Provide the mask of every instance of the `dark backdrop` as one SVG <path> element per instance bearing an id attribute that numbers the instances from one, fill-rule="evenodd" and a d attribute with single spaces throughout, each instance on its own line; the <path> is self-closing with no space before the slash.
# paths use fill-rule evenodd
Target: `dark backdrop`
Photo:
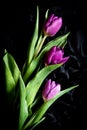
<path id="1" fill-rule="evenodd" d="M 64 17 L 63 18 L 63 26 L 60 31 L 58 35 L 66 33 L 69 31 L 71 32 L 69 37 L 68 39 L 68 43 L 65 49 L 65 51 L 66 55 L 70 55 L 71 57 L 65 66 L 64 66 L 59 70 L 55 71 L 51 76 L 53 75 L 53 79 L 60 81 L 64 88 L 65 88 L 71 85 L 78 84 L 79 84 L 79 87 L 71 92 L 66 94 L 53 104 L 53 106 L 47 111 L 46 115 L 47 119 L 40 125 L 36 128 L 39 129 L 50 129 L 48 128 L 55 129 L 55 130 L 64 128 L 69 129 L 79 128 L 83 129 L 86 127 L 87 103 L 87 84 L 86 86 L 87 80 L 87 50 L 86 43 L 87 45 L 86 30 L 87 27 L 86 22 L 86 3 L 82 0 L 81 1 L 77 0 L 65 0 L 67 1 L 61 0 L 33 0 L 28 3 L 27 7 L 22 6 L 18 7 L 13 4 L 6 6 L 3 5 L 1 9 L 0 10 L 0 64 L 0 78 L 1 82 L 0 87 L 0 93 L 1 103 L 0 108 L 1 118 L 1 124 L 6 124 L 5 115 L 6 108 L 4 105 L 3 83 L 2 72 L 2 60 L 4 49 L 8 49 L 6 50 L 13 55 L 19 66 L 21 68 L 24 62 L 26 55 L 27 48 L 28 44 L 33 32 L 35 20 L 36 10 L 36 6 L 39 5 L 40 11 L 40 26 L 43 22 L 44 14 L 47 9 L 49 8 L 51 13 L 52 12 L 56 14 L 56 15 Z M 56 74 L 60 74 L 59 76 Z M 4 125 L 1 126 L 4 127 Z"/>

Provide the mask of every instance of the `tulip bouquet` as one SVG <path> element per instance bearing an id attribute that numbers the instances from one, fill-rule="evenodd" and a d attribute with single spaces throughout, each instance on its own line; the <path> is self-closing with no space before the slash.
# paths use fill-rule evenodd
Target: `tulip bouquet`
<path id="1" fill-rule="evenodd" d="M 67 43 L 67 38 L 69 34 L 69 33 L 63 35 L 53 39 L 46 43 L 46 38 L 48 37 L 52 37 L 57 34 L 57 32 L 61 29 L 62 25 L 63 22 L 62 17 L 55 16 L 54 14 L 49 15 L 49 10 L 46 11 L 44 19 L 45 19 L 42 28 L 41 32 L 39 34 L 39 8 L 37 5 L 37 10 L 35 27 L 33 35 L 27 51 L 27 57 L 21 71 L 17 64 L 13 56 L 6 51 L 5 49 L 5 53 L 3 57 L 3 61 L 5 78 L 5 86 L 7 101 L 9 107 L 13 113 L 13 119 L 15 114 L 15 120 L 16 129 L 19 130 L 25 130 L 27 129 L 32 130 L 46 118 L 45 115 L 46 112 L 53 103 L 60 97 L 66 93 L 77 87 L 79 85 L 72 86 L 63 90 L 61 84 L 54 81 L 53 82 L 51 78 L 49 79 L 46 77 L 55 70 L 57 69 L 67 62 L 70 57 L 69 56 L 65 57 L 64 54 L 64 48 Z M 43 83 L 44 81 L 44 86 L 42 85 Z"/>

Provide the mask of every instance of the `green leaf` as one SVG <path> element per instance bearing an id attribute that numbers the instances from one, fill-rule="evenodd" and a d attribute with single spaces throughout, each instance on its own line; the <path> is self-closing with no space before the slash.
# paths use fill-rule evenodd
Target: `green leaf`
<path id="1" fill-rule="evenodd" d="M 28 66 L 26 71 L 23 76 L 23 79 L 25 83 L 28 81 L 31 75 L 37 67 L 38 63 L 39 65 L 39 60 L 37 58 L 33 60 Z"/>
<path id="2" fill-rule="evenodd" d="M 45 14 L 45 21 L 48 17 L 49 9 L 48 8 Z"/>
<path id="3" fill-rule="evenodd" d="M 78 86 L 79 85 L 74 85 L 76 86 L 73 86 L 64 90 L 63 90 L 60 92 L 52 99 L 43 103 L 36 111 L 31 118 L 27 123 L 25 126 L 26 129 L 28 126 L 33 126 L 33 125 L 38 123 L 42 118 L 43 116 L 52 104 L 60 97 L 70 91 Z"/>
<path id="4" fill-rule="evenodd" d="M 62 35 L 52 40 L 45 45 L 43 50 L 44 52 L 44 48 L 46 50 L 48 50 L 53 46 L 63 47 L 67 40 L 68 35 L 69 37 L 70 32 L 66 33 L 68 34 Z"/>
<path id="5" fill-rule="evenodd" d="M 12 100 L 15 95 L 15 90 L 18 80 L 20 73 L 20 71 L 12 55 L 8 53 L 6 53 L 3 58 L 4 71 L 5 81 L 6 88 L 6 92 L 9 98 L 9 103 L 10 101 L 11 100 Z"/>
<path id="6" fill-rule="evenodd" d="M 16 62 L 12 55 L 8 53 L 7 52 L 3 58 L 4 64 L 5 66 L 3 67 L 8 68 L 9 72 L 10 71 L 15 83 L 16 84 L 17 84 L 18 78 L 20 74 L 20 71 L 17 64 L 16 63 Z"/>
<path id="7" fill-rule="evenodd" d="M 39 7 L 37 5 L 37 14 L 35 27 L 33 36 L 32 37 L 31 43 L 29 43 L 28 54 L 28 64 L 31 62 L 34 55 L 35 47 L 38 37 L 38 33 L 39 29 L 38 25 L 39 23 Z"/>
<path id="8" fill-rule="evenodd" d="M 27 119 L 28 115 L 28 108 L 26 100 L 26 96 L 25 85 L 22 79 L 21 75 L 20 74 L 19 81 L 20 93 L 20 97 L 19 110 L 20 108 L 19 115 L 19 119 L 18 130 L 22 130 L 22 128 L 26 119 Z"/>
<path id="9" fill-rule="evenodd" d="M 43 117 L 42 119 L 37 122 L 37 123 L 32 126 L 31 127 L 30 129 L 30 125 L 29 127 L 28 125 L 29 130 L 32 130 L 38 125 L 46 119 L 46 117 Z M 24 126 L 23 130 L 24 130 L 28 127 L 27 126 Z"/>
<path id="10" fill-rule="evenodd" d="M 26 89 L 26 94 L 27 104 L 30 105 L 32 104 L 37 93 L 42 83 L 47 76 L 53 71 L 62 65 L 63 64 L 56 64 L 54 65 L 50 65 L 45 67 L 37 73 L 35 77 L 27 84 Z"/>

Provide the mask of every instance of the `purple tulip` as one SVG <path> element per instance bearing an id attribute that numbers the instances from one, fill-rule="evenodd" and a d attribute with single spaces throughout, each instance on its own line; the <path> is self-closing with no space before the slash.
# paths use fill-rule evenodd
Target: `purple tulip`
<path id="1" fill-rule="evenodd" d="M 59 19 L 56 15 L 55 17 L 54 14 L 51 14 L 47 20 L 45 22 L 43 28 L 44 34 L 48 36 L 54 36 L 60 29 L 62 25 L 62 18 L 60 17 Z"/>
<path id="2" fill-rule="evenodd" d="M 64 50 L 60 48 L 56 47 L 58 46 L 53 46 L 46 54 L 44 62 L 45 62 L 45 65 L 57 64 L 64 63 L 69 59 L 69 55 L 68 57 L 64 57 L 63 59 L 64 51 Z"/>
<path id="3" fill-rule="evenodd" d="M 59 93 L 61 89 L 61 85 L 60 84 L 56 84 L 55 81 L 51 81 L 51 79 L 49 79 L 46 83 L 44 88 L 42 92 L 42 96 L 45 101 L 47 101 L 53 98 Z"/>

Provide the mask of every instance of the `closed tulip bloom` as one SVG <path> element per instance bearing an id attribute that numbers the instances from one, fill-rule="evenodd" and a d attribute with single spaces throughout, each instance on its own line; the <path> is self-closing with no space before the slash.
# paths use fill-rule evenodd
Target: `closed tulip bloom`
<path id="1" fill-rule="evenodd" d="M 62 25 L 62 17 L 58 18 L 57 16 L 54 16 L 54 14 L 50 15 L 49 17 L 44 24 L 43 29 L 45 35 L 50 36 L 54 36 L 60 29 Z"/>
<path id="2" fill-rule="evenodd" d="M 45 101 L 47 101 L 53 98 L 59 93 L 61 89 L 61 85 L 60 84 L 56 84 L 54 80 L 53 82 L 50 78 L 46 83 L 42 92 L 42 96 Z"/>
<path id="3" fill-rule="evenodd" d="M 45 62 L 45 65 L 57 64 L 64 63 L 69 59 L 69 56 L 65 57 L 63 57 L 64 55 L 64 50 L 60 48 L 56 47 L 58 46 L 53 46 L 46 54 L 44 62 Z"/>

